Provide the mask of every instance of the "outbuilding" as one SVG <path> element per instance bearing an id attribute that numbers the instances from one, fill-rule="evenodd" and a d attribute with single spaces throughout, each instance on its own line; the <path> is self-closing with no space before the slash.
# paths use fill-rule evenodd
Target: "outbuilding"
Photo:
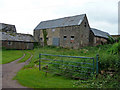
<path id="1" fill-rule="evenodd" d="M 25 34 L 17 33 L 16 30 L 15 25 L 3 24 L 4 23 L 0 24 L 0 40 L 2 43 L 2 47 L 5 47 L 7 49 L 23 49 L 21 50 L 29 49 L 33 49 L 34 48 L 34 44 L 35 40 L 33 36 L 29 34 Z"/>
<path id="2" fill-rule="evenodd" d="M 93 46 L 95 45 L 102 44 L 97 42 L 100 40 L 101 41 L 106 42 L 107 38 L 108 38 L 107 35 L 109 35 L 109 34 L 99 30 L 95 29 L 91 29 L 87 18 L 86 14 L 82 14 L 80 15 L 79 15 L 67 17 L 51 20 L 43 21 L 38 24 L 34 30 L 34 36 L 35 40 L 41 44 L 42 46 L 46 45 L 61 46 L 59 47 L 72 48 L 76 49 L 86 46 L 91 46 L 89 45 Z M 98 41 L 98 37 L 99 39 Z"/>

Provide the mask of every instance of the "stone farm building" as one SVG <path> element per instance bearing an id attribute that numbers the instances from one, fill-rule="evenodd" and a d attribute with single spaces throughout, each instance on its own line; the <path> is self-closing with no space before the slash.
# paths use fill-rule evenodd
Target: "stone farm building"
<path id="1" fill-rule="evenodd" d="M 34 30 L 34 37 L 37 42 L 40 42 L 41 45 L 43 45 L 47 43 L 47 45 L 60 46 L 60 47 L 71 48 L 77 49 L 82 47 L 85 46 L 89 46 L 89 45 L 93 46 L 103 43 L 107 42 L 108 36 L 106 35 L 110 35 L 108 33 L 95 29 L 91 29 L 89 25 L 89 24 L 86 14 L 81 14 L 83 15 L 70 16 L 72 17 L 66 17 L 58 19 L 51 20 L 45 21 L 40 22 L 36 27 Z"/>
<path id="2" fill-rule="evenodd" d="M 34 39 L 32 35 L 26 34 L 17 33 L 16 30 L 15 26 L 13 25 L 6 24 L 0 23 L 0 32 L 1 36 L 0 34 L 0 39 L 2 42 L 2 47 L 5 47 L 7 49 L 23 49 L 21 50 L 28 49 L 33 49 L 35 40 Z"/>

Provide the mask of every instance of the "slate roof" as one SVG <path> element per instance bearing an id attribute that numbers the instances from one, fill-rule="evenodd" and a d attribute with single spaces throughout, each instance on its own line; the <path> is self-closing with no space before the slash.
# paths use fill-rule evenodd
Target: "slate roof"
<path id="1" fill-rule="evenodd" d="M 8 24 L 2 23 L 0 23 L 0 31 L 8 32 L 12 32 L 16 33 L 16 29 L 15 25 Z"/>
<path id="2" fill-rule="evenodd" d="M 96 36 L 106 38 L 110 38 L 107 36 L 110 36 L 111 37 L 109 33 L 103 31 L 93 28 L 91 28 L 91 30 L 94 34 Z"/>
<path id="3" fill-rule="evenodd" d="M 26 34 L 16 33 L 12 33 L 0 32 L 0 40 L 4 40 L 13 41 L 18 41 L 31 42 L 35 42 L 35 40 L 32 35 Z"/>
<path id="4" fill-rule="evenodd" d="M 83 20 L 84 20 L 85 14 L 80 14 L 82 15 L 79 15 L 67 17 L 57 19 L 45 21 L 40 22 L 34 30 L 45 29 L 50 28 L 63 27 L 67 26 L 80 25 Z"/>

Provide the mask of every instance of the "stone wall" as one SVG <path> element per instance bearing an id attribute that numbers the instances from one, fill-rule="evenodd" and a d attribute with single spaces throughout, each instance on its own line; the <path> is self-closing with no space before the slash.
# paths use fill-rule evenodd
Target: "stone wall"
<path id="1" fill-rule="evenodd" d="M 60 28 L 54 28 L 50 29 L 46 29 L 47 33 L 47 38 L 46 36 L 47 40 L 47 45 L 52 45 L 53 38 L 55 37 L 60 38 Z M 43 39 L 39 41 L 42 42 L 44 41 L 43 34 L 43 30 L 40 30 L 40 40 L 41 38 Z"/>
<path id="2" fill-rule="evenodd" d="M 47 33 L 46 40 L 47 38 L 47 45 L 52 45 L 53 38 L 55 37 L 60 38 L 60 28 L 53 28 L 51 29 L 45 29 Z M 43 30 L 42 29 L 40 30 L 34 30 L 34 37 L 36 41 L 41 43 L 42 46 L 44 43 L 44 39 Z"/>
<path id="3" fill-rule="evenodd" d="M 34 38 L 38 43 L 40 39 L 40 30 L 34 30 L 33 36 L 34 34 Z"/>
<path id="4" fill-rule="evenodd" d="M 95 46 L 107 43 L 107 39 L 100 37 L 94 37 L 94 46 Z"/>
<path id="5" fill-rule="evenodd" d="M 94 44 L 94 37 L 95 37 L 93 32 L 90 30 L 90 34 L 89 41 L 89 46 L 94 46 L 95 42 Z"/>
<path id="6" fill-rule="evenodd" d="M 33 49 L 34 48 L 34 44 L 29 42 L 25 42 L 13 41 L 2 41 L 2 47 L 5 47 L 7 49 L 18 49 L 22 50 L 29 49 Z"/>
<path id="7" fill-rule="evenodd" d="M 61 36 L 60 41 L 60 46 L 63 47 L 68 48 L 72 48 L 76 49 L 86 46 L 90 45 L 89 44 L 89 33 L 90 29 L 86 16 L 85 18 L 81 24 L 79 25 L 81 26 L 74 26 L 68 27 L 64 27 L 60 29 L 60 38 Z M 65 35 L 67 37 L 65 41 Z M 71 37 L 75 36 L 74 37 L 74 38 Z"/>

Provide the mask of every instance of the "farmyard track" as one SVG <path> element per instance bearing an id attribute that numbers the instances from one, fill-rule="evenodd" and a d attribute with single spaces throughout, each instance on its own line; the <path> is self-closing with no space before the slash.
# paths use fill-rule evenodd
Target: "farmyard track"
<path id="1" fill-rule="evenodd" d="M 33 56 L 31 53 L 31 57 L 25 62 L 20 63 L 16 63 L 23 58 L 25 57 L 25 53 L 22 57 L 14 61 L 7 64 L 3 64 L 2 67 L 2 88 L 28 88 L 21 85 L 15 80 L 12 79 L 16 76 L 16 75 L 19 70 L 25 65 L 27 65 Z"/>

